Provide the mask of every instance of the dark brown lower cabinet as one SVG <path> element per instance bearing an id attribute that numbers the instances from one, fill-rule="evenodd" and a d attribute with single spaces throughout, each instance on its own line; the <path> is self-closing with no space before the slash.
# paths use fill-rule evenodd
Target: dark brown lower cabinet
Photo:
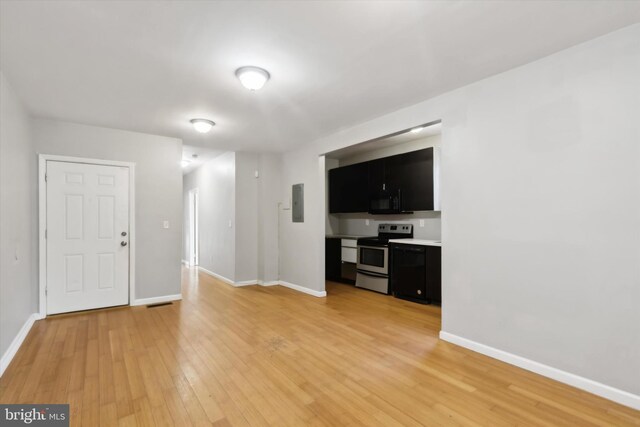
<path id="1" fill-rule="evenodd" d="M 325 279 L 332 281 L 350 284 L 354 284 L 356 276 L 356 264 L 342 261 L 342 239 L 340 238 L 327 237 L 325 240 Z"/>
<path id="2" fill-rule="evenodd" d="M 325 280 L 340 281 L 341 279 L 341 239 L 337 238 L 325 238 Z"/>

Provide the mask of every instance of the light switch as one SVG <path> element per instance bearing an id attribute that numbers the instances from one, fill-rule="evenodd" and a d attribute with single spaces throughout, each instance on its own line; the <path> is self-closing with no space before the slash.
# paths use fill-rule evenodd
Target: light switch
<path id="1" fill-rule="evenodd" d="M 165 229 L 169 229 L 170 225 L 169 226 L 169 222 L 168 220 L 164 220 L 163 223 L 163 228 Z"/>
<path id="2" fill-rule="evenodd" d="M 420 227 L 424 227 L 425 224 L 424 219 L 420 219 L 419 221 L 419 225 Z"/>
<path id="3" fill-rule="evenodd" d="M 229 220 L 228 223 L 228 227 L 231 228 L 232 228 L 232 220 Z"/>
<path id="4" fill-rule="evenodd" d="M 365 225 L 368 226 L 370 225 L 370 221 L 369 219 L 365 219 Z"/>

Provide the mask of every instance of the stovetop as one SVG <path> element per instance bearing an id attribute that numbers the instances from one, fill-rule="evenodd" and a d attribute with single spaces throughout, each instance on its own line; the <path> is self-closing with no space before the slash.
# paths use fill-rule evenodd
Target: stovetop
<path id="1" fill-rule="evenodd" d="M 378 237 L 369 237 L 359 238 L 357 242 L 359 246 L 388 246 L 389 241 L 390 239 L 413 238 L 413 224 L 380 224 L 378 227 Z"/>

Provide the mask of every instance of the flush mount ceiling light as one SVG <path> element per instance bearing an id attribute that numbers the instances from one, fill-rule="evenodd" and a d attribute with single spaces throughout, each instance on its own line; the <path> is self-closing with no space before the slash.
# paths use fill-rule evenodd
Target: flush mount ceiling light
<path id="1" fill-rule="evenodd" d="M 196 118 L 189 121 L 194 126 L 195 130 L 201 133 L 206 133 L 210 131 L 211 129 L 215 124 L 216 123 L 210 120 L 200 118 Z"/>
<path id="2" fill-rule="evenodd" d="M 190 164 L 190 161 L 185 159 L 181 160 L 181 167 L 185 168 L 186 167 Z"/>
<path id="3" fill-rule="evenodd" d="M 417 127 L 410 130 L 411 133 L 417 133 L 422 131 L 425 127 L 423 126 L 419 127 Z"/>
<path id="4" fill-rule="evenodd" d="M 252 91 L 260 90 L 263 87 L 270 77 L 269 72 L 261 68 L 252 66 L 245 66 L 236 70 L 236 75 L 244 87 Z"/>

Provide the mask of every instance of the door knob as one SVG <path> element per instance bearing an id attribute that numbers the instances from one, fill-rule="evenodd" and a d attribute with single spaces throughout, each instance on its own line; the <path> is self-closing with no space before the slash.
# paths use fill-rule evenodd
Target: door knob
<path id="1" fill-rule="evenodd" d="M 124 230 L 122 233 L 121 231 L 121 236 L 123 236 L 123 237 L 127 235 L 127 234 Z"/>
<path id="2" fill-rule="evenodd" d="M 123 241 L 121 241 L 121 246 L 123 246 L 123 247 L 127 245 L 127 242 Z"/>

